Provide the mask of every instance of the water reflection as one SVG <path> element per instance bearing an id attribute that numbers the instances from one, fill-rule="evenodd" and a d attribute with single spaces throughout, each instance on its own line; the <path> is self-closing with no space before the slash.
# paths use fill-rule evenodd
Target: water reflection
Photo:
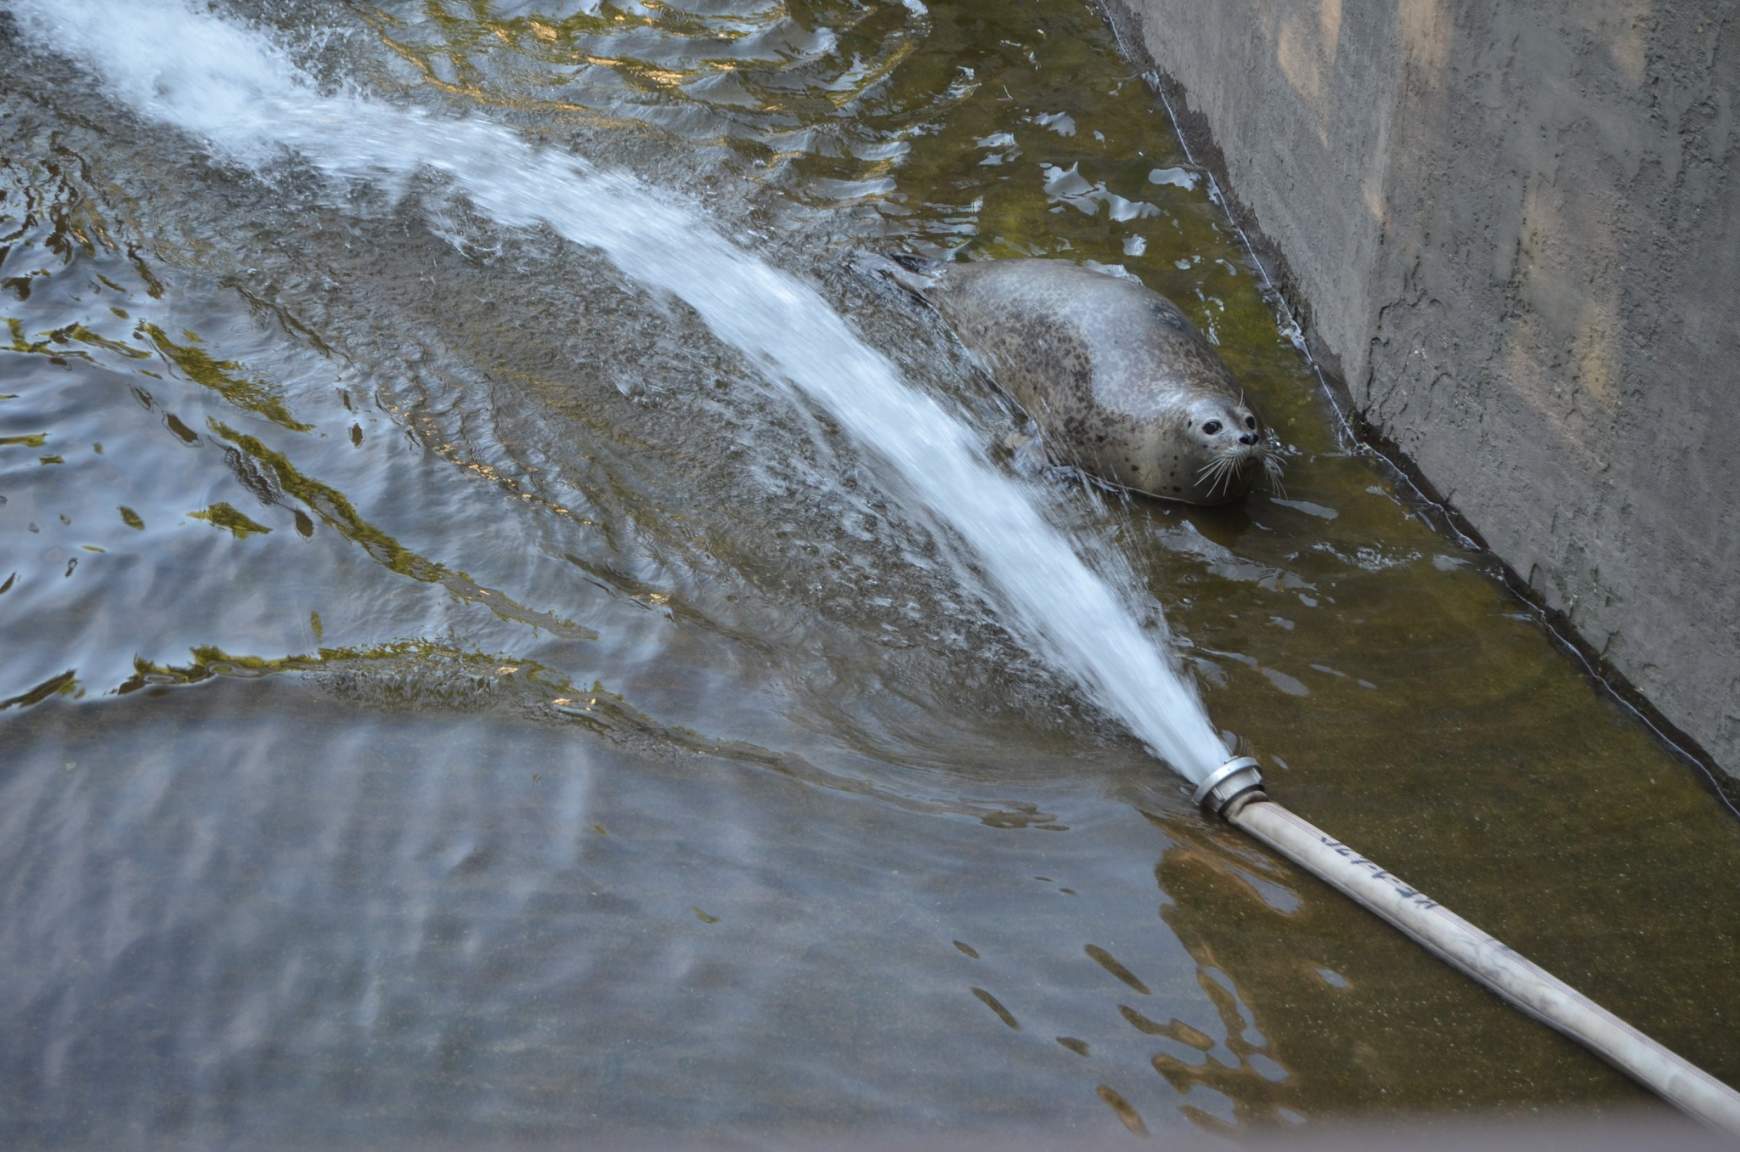
<path id="1" fill-rule="evenodd" d="M 1526 1085 L 1534 1107 L 1563 1106 L 1594 1095 L 1622 1108 L 1646 1103 L 1645 1093 L 1544 1027 L 1494 1031 L 1485 1018 L 1490 998 L 1308 877 L 1254 851 L 1226 830 L 1149 817 L 1168 843 L 1155 869 L 1163 918 L 1191 959 L 1203 1001 L 1166 1023 L 1132 1011 L 1125 1015 L 1135 1029 L 1165 1041 L 1151 1054 L 1153 1068 L 1179 1095 L 1182 1115 L 1213 1132 L 1292 1125 L 1314 1113 L 1407 1108 L 1423 1078 L 1457 1086 L 1440 1097 L 1439 1110 L 1479 1114 L 1516 1107 L 1508 1091 Z"/>
<path id="2" fill-rule="evenodd" d="M 15 976 L 0 991 L 7 1028 L 0 1058 L 23 1103 L 5 1121 L 11 1139 L 95 1143 L 128 1131 L 169 1131 L 211 1139 L 264 1130 L 309 1141 L 514 1130 L 524 1139 L 645 1132 L 740 1134 L 808 1126 L 1031 1123 L 1044 1127 L 1100 1120 L 1102 1068 L 1040 1032 L 1104 996 L 1108 974 L 1066 941 L 1112 907 L 1140 907 L 1142 876 L 1104 888 L 1146 833 L 1123 805 L 1076 801 L 1072 812 L 1122 829 L 1050 856 L 1085 894 L 1073 900 L 1028 877 L 1031 840 L 1056 838 L 831 794 L 718 756 L 596 741 L 428 696 L 352 706 L 306 682 L 218 680 L 195 691 L 148 686 L 116 702 L 28 710 L 5 730 L 16 748 L 0 790 L 9 919 L 0 928 L 0 953 Z"/>

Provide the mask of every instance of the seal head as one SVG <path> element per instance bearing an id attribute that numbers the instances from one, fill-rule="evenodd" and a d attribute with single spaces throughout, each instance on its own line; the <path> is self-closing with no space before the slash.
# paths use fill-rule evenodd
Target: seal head
<path id="1" fill-rule="evenodd" d="M 1267 431 L 1213 348 L 1175 305 L 1133 280 L 1109 276 L 1058 260 L 1011 260 L 945 266 L 926 294 L 997 381 L 1041 427 L 1051 455 L 1106 483 L 1166 499 L 1208 505 L 1242 500 L 1260 474 L 1276 482 L 1281 465 L 1268 444 Z"/>
<path id="2" fill-rule="evenodd" d="M 1223 502 L 1243 496 L 1258 474 L 1273 476 L 1279 464 L 1266 445 L 1266 428 L 1241 396 L 1235 400 L 1206 394 L 1192 400 L 1184 410 L 1186 448 L 1174 439 L 1155 436 L 1150 445 L 1149 458 L 1156 472 L 1160 464 L 1176 458 L 1194 479 L 1186 493 L 1172 497 L 1207 504 Z"/>

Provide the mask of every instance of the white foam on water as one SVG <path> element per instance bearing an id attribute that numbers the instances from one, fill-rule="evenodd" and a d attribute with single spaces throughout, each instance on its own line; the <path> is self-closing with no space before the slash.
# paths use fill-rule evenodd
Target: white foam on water
<path id="1" fill-rule="evenodd" d="M 1128 602 L 1082 558 L 1068 536 L 1047 521 L 1031 488 L 995 468 L 974 432 L 932 397 L 906 384 L 888 358 L 862 342 L 812 287 L 727 241 L 696 211 L 627 174 L 599 169 L 575 156 L 532 147 L 504 127 L 482 119 L 440 116 L 357 94 L 322 92 L 270 38 L 248 27 L 170 0 L 14 0 L 11 10 L 36 46 L 77 59 L 136 114 L 196 136 L 219 157 L 258 170 L 293 153 L 338 183 L 373 179 L 396 189 L 417 173 L 440 172 L 484 214 L 510 229 L 546 225 L 575 244 L 597 249 L 640 285 L 686 301 L 717 337 L 742 352 L 776 387 L 798 391 L 830 413 L 853 438 L 895 468 L 908 488 L 967 545 L 1018 635 L 1183 776 L 1198 781 L 1226 758 L 1226 751 L 1193 688 L 1174 664 L 1164 627 L 1145 633 Z"/>

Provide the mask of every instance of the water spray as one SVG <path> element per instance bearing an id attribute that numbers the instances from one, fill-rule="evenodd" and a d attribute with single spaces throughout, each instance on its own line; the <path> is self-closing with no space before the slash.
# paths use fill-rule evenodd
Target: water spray
<path id="1" fill-rule="evenodd" d="M 1227 760 L 1200 783 L 1192 800 L 1372 912 L 1437 957 L 1529 1015 L 1577 1041 L 1695 1119 L 1729 1135 L 1740 1136 L 1740 1095 L 1401 879 L 1270 799 L 1265 792 L 1258 762 L 1249 756 Z"/>

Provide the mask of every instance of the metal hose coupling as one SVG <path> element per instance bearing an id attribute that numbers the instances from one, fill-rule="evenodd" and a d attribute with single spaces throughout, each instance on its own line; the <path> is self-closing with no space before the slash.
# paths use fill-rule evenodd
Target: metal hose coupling
<path id="1" fill-rule="evenodd" d="M 1250 756 L 1231 758 L 1207 776 L 1196 789 L 1192 800 L 1213 815 L 1224 815 L 1235 801 L 1246 803 L 1258 799 L 1265 799 L 1258 761 Z"/>

